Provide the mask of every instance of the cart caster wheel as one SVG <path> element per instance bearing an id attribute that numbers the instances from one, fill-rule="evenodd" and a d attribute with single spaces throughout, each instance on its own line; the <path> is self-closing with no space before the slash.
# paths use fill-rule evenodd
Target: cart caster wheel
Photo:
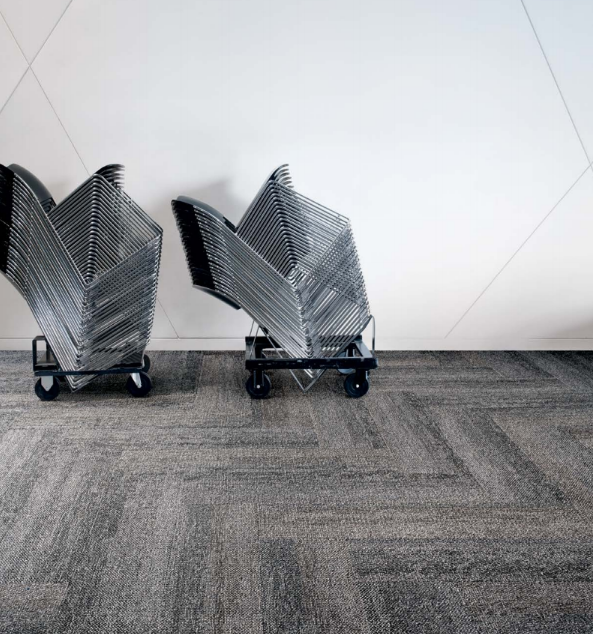
<path id="1" fill-rule="evenodd" d="M 126 384 L 127 389 L 130 394 L 135 397 L 144 397 L 151 391 L 152 387 L 152 383 L 150 377 L 144 372 L 138 372 L 137 374 L 139 375 L 141 383 L 141 388 L 137 385 L 132 376 L 129 377 Z"/>
<path id="2" fill-rule="evenodd" d="M 38 379 L 35 385 L 35 392 L 39 399 L 43 401 L 51 401 L 57 398 L 60 392 L 60 386 L 58 382 L 54 376 L 52 386 L 48 391 L 43 387 L 41 379 Z"/>
<path id="3" fill-rule="evenodd" d="M 143 372 L 147 373 L 150 371 L 151 365 L 151 361 L 149 356 L 145 354 L 143 358 L 144 368 Z"/>
<path id="4" fill-rule="evenodd" d="M 369 387 L 369 382 L 366 376 L 366 373 L 360 373 L 356 372 L 347 376 L 344 382 L 344 387 L 347 394 L 353 398 L 359 398 L 367 394 Z"/>
<path id="5" fill-rule="evenodd" d="M 246 382 L 246 389 L 252 399 L 261 399 L 266 398 L 269 394 L 271 390 L 271 382 L 269 377 L 264 373 L 262 376 L 261 383 L 256 384 L 253 372 Z"/>

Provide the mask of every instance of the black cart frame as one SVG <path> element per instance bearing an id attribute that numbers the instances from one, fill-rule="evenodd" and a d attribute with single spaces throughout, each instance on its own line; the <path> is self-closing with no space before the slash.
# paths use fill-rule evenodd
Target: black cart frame
<path id="1" fill-rule="evenodd" d="M 246 389 L 252 398 L 264 398 L 268 396 L 271 389 L 271 382 L 265 371 L 281 369 L 296 370 L 320 370 L 335 369 L 342 373 L 347 375 L 344 383 L 346 393 L 353 398 L 359 398 L 368 392 L 369 386 L 368 380 L 370 371 L 378 368 L 378 361 L 376 355 L 370 351 L 359 335 L 348 344 L 339 357 L 298 358 L 266 357 L 263 352 L 266 349 L 280 350 L 280 346 L 270 336 L 249 336 L 245 338 L 245 367 L 251 374 L 246 384 Z"/>
<path id="2" fill-rule="evenodd" d="M 131 395 L 136 397 L 145 396 L 150 392 L 152 385 L 150 378 L 147 373 L 150 368 L 150 358 L 144 354 L 142 365 L 125 364 L 114 366 L 108 369 L 98 370 L 68 371 L 61 369 L 45 336 L 39 335 L 32 339 L 33 376 L 40 377 L 35 386 L 35 391 L 40 400 L 54 400 L 60 392 L 59 378 L 69 376 L 120 374 L 130 374 L 126 386 Z M 45 342 L 45 350 L 42 354 L 44 358 L 39 360 L 38 343 Z"/>

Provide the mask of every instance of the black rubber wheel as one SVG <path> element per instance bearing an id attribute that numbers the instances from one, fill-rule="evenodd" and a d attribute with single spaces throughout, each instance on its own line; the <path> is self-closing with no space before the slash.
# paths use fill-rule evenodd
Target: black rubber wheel
<path id="1" fill-rule="evenodd" d="M 151 361 L 149 356 L 145 354 L 143 358 L 144 368 L 144 372 L 148 373 L 150 371 L 151 365 Z"/>
<path id="2" fill-rule="evenodd" d="M 254 374 L 252 373 L 248 379 L 246 383 L 246 389 L 252 399 L 261 399 L 266 398 L 269 394 L 271 390 L 271 383 L 270 379 L 267 374 L 263 373 L 263 379 L 261 383 L 257 384 L 255 382 Z"/>
<path id="3" fill-rule="evenodd" d="M 58 381 L 54 376 L 52 386 L 48 391 L 42 385 L 41 379 L 38 379 L 35 385 L 35 392 L 39 399 L 43 401 L 51 401 L 57 398 L 60 392 L 60 385 Z"/>
<path id="4" fill-rule="evenodd" d="M 126 385 L 128 391 L 132 396 L 137 397 L 144 397 L 151 391 L 152 387 L 152 383 L 150 377 L 144 372 L 138 372 L 141 380 L 141 387 L 138 387 L 132 377 L 133 376 L 129 376 Z"/>
<path id="5" fill-rule="evenodd" d="M 369 382 L 364 373 L 357 372 L 347 376 L 344 382 L 344 387 L 347 394 L 353 398 L 359 398 L 367 394 L 369 387 Z"/>

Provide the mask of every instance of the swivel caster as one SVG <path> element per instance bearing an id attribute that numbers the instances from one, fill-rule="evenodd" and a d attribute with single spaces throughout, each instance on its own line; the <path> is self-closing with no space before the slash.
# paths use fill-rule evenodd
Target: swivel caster
<path id="1" fill-rule="evenodd" d="M 357 371 L 346 376 L 344 383 L 344 387 L 347 394 L 352 398 L 359 398 L 367 394 L 369 387 L 369 383 L 366 372 Z"/>
<path id="2" fill-rule="evenodd" d="M 138 373 L 131 374 L 128 379 L 126 385 L 128 392 L 135 397 L 144 397 L 151 391 L 152 385 L 150 377 L 144 372 L 136 372 Z"/>
<path id="3" fill-rule="evenodd" d="M 58 380 L 54 377 L 44 377 L 37 380 L 35 387 L 35 392 L 39 399 L 43 401 L 50 401 L 56 399 L 60 392 L 60 385 Z M 49 379 L 52 381 L 51 386 L 47 390 L 42 383 L 49 383 Z"/>
<path id="4" fill-rule="evenodd" d="M 271 382 L 269 376 L 262 372 L 253 372 L 248 379 L 246 383 L 246 389 L 252 399 L 262 399 L 267 397 L 271 390 Z"/>

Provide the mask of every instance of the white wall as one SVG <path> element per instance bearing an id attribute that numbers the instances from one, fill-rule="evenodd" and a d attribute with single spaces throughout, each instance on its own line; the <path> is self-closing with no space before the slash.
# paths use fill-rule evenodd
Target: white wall
<path id="1" fill-rule="evenodd" d="M 593 176 L 587 151 L 593 156 L 593 3 L 583 0 L 525 0 L 462 0 L 71 0 L 0 0 L 0 162 L 28 166 L 60 199 L 105 163 L 120 162 L 127 167 L 126 189 L 165 229 L 158 311 L 153 335 L 155 347 L 239 347 L 249 325 L 248 318 L 192 288 L 168 201 L 181 193 L 205 200 L 236 221 L 269 172 L 280 163 L 289 162 L 297 190 L 352 218 L 381 348 L 593 348 L 593 294 L 590 289 L 593 224 Z M 5 279 L 0 280 L 0 347 L 27 347 L 38 329 L 24 302 Z"/>

